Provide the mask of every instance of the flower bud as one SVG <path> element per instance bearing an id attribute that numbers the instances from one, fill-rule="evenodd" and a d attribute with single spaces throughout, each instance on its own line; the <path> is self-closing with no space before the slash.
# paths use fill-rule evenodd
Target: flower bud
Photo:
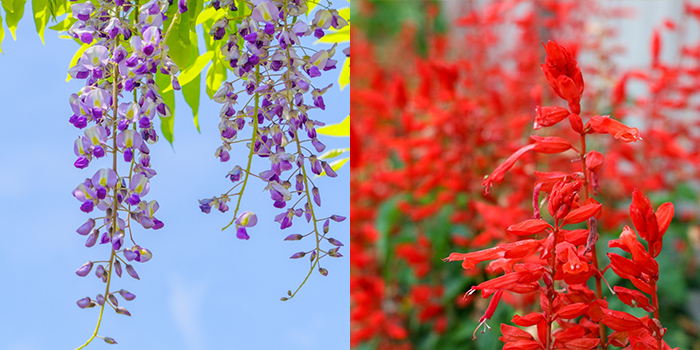
<path id="1" fill-rule="evenodd" d="M 77 269 L 75 273 L 79 276 L 84 277 L 88 275 L 91 270 L 93 266 L 93 262 L 89 261 L 88 262 L 84 264 L 78 269 Z"/>

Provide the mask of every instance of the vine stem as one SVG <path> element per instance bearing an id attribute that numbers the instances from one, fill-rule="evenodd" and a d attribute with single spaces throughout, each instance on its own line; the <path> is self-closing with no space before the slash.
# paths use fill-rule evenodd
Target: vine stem
<path id="1" fill-rule="evenodd" d="M 555 283 L 554 278 L 556 274 L 556 249 L 558 238 L 559 226 L 558 222 L 559 220 L 555 218 L 554 232 L 553 233 L 554 237 L 550 253 L 552 255 L 550 259 L 551 269 L 552 267 L 551 276 L 551 285 L 547 289 L 548 299 L 547 324 L 547 328 L 546 345 L 545 350 L 551 350 L 550 346 L 554 343 L 551 338 L 552 334 L 553 312 L 553 302 L 556 297 L 556 293 L 554 283 Z"/>
<path id="2" fill-rule="evenodd" d="M 113 158 L 112 167 L 116 174 L 117 170 L 117 157 L 118 157 L 116 136 L 117 132 L 118 89 L 118 76 L 117 65 L 113 64 L 112 78 L 113 76 L 112 93 L 113 102 L 112 107 L 113 112 L 112 117 L 112 124 Z M 109 301 L 108 297 L 109 293 L 113 266 L 114 260 L 116 256 L 114 246 L 110 243 L 111 253 L 107 271 L 107 279 L 104 297 L 104 301 L 101 306 L 100 311 L 95 329 L 91 337 L 82 345 L 75 350 L 82 349 L 92 342 L 97 335 L 100 327 L 105 306 Z M 118 228 L 117 220 L 118 218 L 118 188 L 121 183 L 118 178 L 117 183 L 114 188 L 113 195 L 112 231 L 114 233 Z M 118 38 L 115 38 L 114 50 L 116 50 L 118 43 Z"/>
<path id="3" fill-rule="evenodd" d="M 249 178 L 252 161 L 254 154 L 255 142 L 257 138 L 258 128 L 258 123 L 259 93 L 256 92 L 254 97 L 255 101 L 254 109 L 253 114 L 253 135 L 251 139 L 251 143 L 247 166 L 245 172 L 245 177 L 241 189 L 239 193 L 237 202 L 232 221 L 229 224 L 222 228 L 222 231 L 226 230 L 229 227 L 234 223 L 237 217 L 240 206 L 241 200 Z M 256 86 L 259 82 L 259 75 L 260 77 L 259 69 L 260 65 L 256 65 Z"/>

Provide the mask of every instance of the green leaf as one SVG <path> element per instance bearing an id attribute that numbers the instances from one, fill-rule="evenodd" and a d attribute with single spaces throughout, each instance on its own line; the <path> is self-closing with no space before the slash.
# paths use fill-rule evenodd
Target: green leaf
<path id="1" fill-rule="evenodd" d="M 327 159 L 336 157 L 350 151 L 350 148 L 336 148 L 338 149 L 334 149 L 327 151 L 317 158 L 320 159 Z"/>
<path id="2" fill-rule="evenodd" d="M 161 131 L 168 142 L 172 145 L 174 140 L 174 134 L 173 132 L 174 128 L 175 106 L 175 98 L 174 91 L 172 90 L 168 92 L 160 92 L 165 104 L 170 107 L 171 113 L 171 117 L 160 117 L 161 125 Z M 163 86 L 167 85 L 170 81 L 169 76 L 161 73 L 162 72 L 157 72 L 156 77 L 156 82 L 158 86 Z"/>
<path id="3" fill-rule="evenodd" d="M 350 23 L 351 14 L 350 7 L 347 7 L 336 10 L 338 11 L 338 15 L 344 19 L 349 23 Z"/>
<path id="4" fill-rule="evenodd" d="M 306 1 L 307 8 L 306 15 L 308 16 L 311 12 L 318 4 L 317 0 L 313 0 L 309 1 Z"/>
<path id="5" fill-rule="evenodd" d="M 168 45 L 169 49 L 168 53 L 175 63 L 180 67 L 186 67 L 190 59 L 190 46 L 191 44 L 189 32 L 189 15 L 183 15 L 185 16 L 180 15 L 171 30 L 172 30 L 168 37 L 166 44 Z M 172 21 L 172 19 L 170 19 L 164 23 L 164 28 L 169 28 Z M 168 16 L 173 19 L 174 15 L 169 13 Z M 177 6 L 170 6 L 175 10 L 177 10 Z"/>
<path id="6" fill-rule="evenodd" d="M 201 74 L 197 73 L 196 77 L 192 79 L 187 83 L 182 85 L 182 93 L 186 102 L 191 109 L 193 114 L 193 120 L 198 132 L 201 132 L 198 117 L 198 112 L 200 101 L 201 79 Z M 197 57 L 194 61 L 194 66 L 201 57 L 201 56 L 198 57 L 199 52 L 196 32 L 190 32 L 192 43 L 193 41 L 191 56 L 193 57 Z"/>
<path id="7" fill-rule="evenodd" d="M 203 0 L 187 0 L 187 5 L 188 9 L 187 13 L 189 14 L 190 32 L 194 32 L 196 35 L 196 24 L 197 26 L 196 20 L 198 16 L 202 11 L 203 5 Z"/>
<path id="8" fill-rule="evenodd" d="M 66 31 L 78 20 L 74 18 L 69 14 L 64 20 L 54 25 L 49 27 L 49 29 L 60 32 Z"/>
<path id="9" fill-rule="evenodd" d="M 1 44 L 4 39 L 5 35 L 4 28 L 2 22 L 2 17 L 0 14 L 0 53 L 2 53 Z"/>
<path id="10" fill-rule="evenodd" d="M 209 51 L 204 54 L 198 57 L 197 58 L 192 65 L 183 70 L 178 77 L 179 83 L 183 86 L 194 80 L 194 79 L 199 77 L 201 72 L 204 68 L 211 60 L 214 55 L 214 51 Z M 167 92 L 173 90 L 172 86 L 168 86 L 163 92 Z"/>
<path id="11" fill-rule="evenodd" d="M 69 67 L 69 69 L 75 66 L 82 55 L 91 45 L 92 44 L 83 44 L 76 52 L 72 58 Z M 70 81 L 72 79 L 70 75 L 67 75 L 66 82 Z"/>
<path id="12" fill-rule="evenodd" d="M 214 21 L 218 20 L 224 16 L 226 11 L 218 11 L 212 7 L 207 7 L 207 8 L 200 12 L 196 19 L 195 26 L 201 24 L 210 19 Z M 205 33 L 205 36 L 209 34 Z"/>
<path id="13" fill-rule="evenodd" d="M 23 16 L 24 12 L 24 7 L 27 0 L 2 0 L 2 6 L 6 12 L 6 22 L 9 29 L 12 35 L 14 40 L 16 40 L 16 33 L 17 25 Z"/>
<path id="14" fill-rule="evenodd" d="M 219 60 L 217 56 L 214 56 L 212 65 L 210 65 L 207 73 L 206 82 L 206 92 L 210 99 L 212 99 L 214 94 L 218 91 L 222 83 L 226 78 L 227 72 L 223 61 Z"/>
<path id="15" fill-rule="evenodd" d="M 347 57 L 344 62 L 339 75 L 338 81 L 340 90 L 342 91 L 346 86 L 350 84 L 350 57 Z"/>
<path id="16" fill-rule="evenodd" d="M 316 132 L 323 135 L 339 137 L 350 137 L 350 127 L 349 114 L 341 123 L 324 126 L 320 128 L 316 129 Z"/>
<path id="17" fill-rule="evenodd" d="M 37 32 L 41 39 L 43 44 L 45 44 L 44 38 L 44 34 L 49 18 L 49 14 L 48 7 L 49 3 L 48 0 L 32 0 L 32 7 L 34 16 L 34 20 Z"/>

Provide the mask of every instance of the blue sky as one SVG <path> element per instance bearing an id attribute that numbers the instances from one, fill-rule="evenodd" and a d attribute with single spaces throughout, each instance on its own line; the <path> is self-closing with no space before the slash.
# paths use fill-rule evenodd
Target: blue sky
<path id="1" fill-rule="evenodd" d="M 330 271 L 326 278 L 315 272 L 297 296 L 288 302 L 278 301 L 288 289 L 296 289 L 309 268 L 308 259 L 289 260 L 294 252 L 311 249 L 311 241 L 283 242 L 288 234 L 309 232 L 299 221 L 283 232 L 272 219 L 277 212 L 260 182 L 250 182 L 242 206 L 258 213 L 258 225 L 249 231 L 250 241 L 236 240 L 234 230 L 220 231 L 231 219 L 232 213 L 200 213 L 196 200 L 222 194 L 230 183 L 224 176 L 248 151 L 242 148 L 231 152 L 232 160 L 221 164 L 213 155 L 220 142 L 217 128 L 220 105 L 207 99 L 203 86 L 200 113 L 201 134 L 195 130 L 189 108 L 179 95 L 176 101 L 175 140 L 173 147 L 163 138 L 151 148 L 152 164 L 158 175 L 152 179 L 148 200 L 156 199 L 161 205 L 157 217 L 166 224 L 160 231 L 139 230 L 134 233 L 138 243 L 154 252 L 151 262 L 135 265 L 142 280 L 138 281 L 125 276 L 112 282 L 113 290 L 124 288 L 137 295 L 135 301 L 119 303 L 129 309 L 133 317 L 122 316 L 106 309 L 99 335 L 114 337 L 120 345 L 109 345 L 98 339 L 87 349 L 264 349 L 282 347 L 289 349 L 349 349 L 349 221 L 332 223 L 330 235 L 346 244 L 341 250 L 343 259 L 323 258 L 323 266 Z M 73 142 L 82 132 L 68 123 L 71 111 L 67 98 L 81 87 L 83 81 L 64 82 L 69 62 L 78 45 L 69 40 L 59 39 L 54 31 L 46 31 L 46 45 L 42 45 L 34 29 L 29 1 L 14 42 L 7 30 L 0 57 L 0 99 L 4 108 L 0 133 L 0 246 L 5 249 L 0 258 L 2 284 L 0 295 L 0 349 L 17 350 L 74 349 L 92 335 L 99 309 L 79 309 L 75 302 L 82 297 L 104 293 L 104 285 L 92 274 L 82 279 L 73 272 L 87 260 L 106 260 L 109 256 L 108 245 L 84 248 L 84 237 L 74 232 L 89 216 L 79 210 L 80 203 L 71 194 L 72 189 L 102 166 L 94 164 L 83 170 L 74 168 Z M 337 179 L 315 179 L 322 196 L 321 215 L 339 214 L 349 217 L 349 166 L 339 170 Z M 329 123 L 339 122 L 349 114 L 349 87 L 341 92 L 336 85 L 324 96 L 328 108 L 311 116 Z M 329 148 L 348 147 L 350 139 L 319 137 Z M 338 70 L 325 74 L 318 86 L 337 81 Z"/>

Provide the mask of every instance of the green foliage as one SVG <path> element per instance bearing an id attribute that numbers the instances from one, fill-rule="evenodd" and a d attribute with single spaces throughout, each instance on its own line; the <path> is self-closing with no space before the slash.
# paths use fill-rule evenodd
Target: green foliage
<path id="1" fill-rule="evenodd" d="M 44 44 L 44 33 L 49 20 L 50 15 L 49 8 L 49 0 L 32 0 L 32 6 L 34 17 L 35 26 L 38 34 L 42 40 L 42 44 Z"/>
<path id="2" fill-rule="evenodd" d="M 6 17 L 6 24 L 12 35 L 14 40 L 16 40 L 16 33 L 17 25 L 22 18 L 23 17 L 26 0 L 2 0 L 2 6 L 5 11 Z"/>
<path id="3" fill-rule="evenodd" d="M 175 105 L 175 99 L 174 90 L 171 90 L 167 92 L 160 92 L 166 105 L 170 106 L 171 115 L 167 117 L 160 117 L 161 125 L 161 131 L 168 142 L 172 145 L 174 138 L 174 127 Z M 158 72 L 155 77 L 156 83 L 160 86 L 166 86 L 169 82 L 170 78 L 162 73 Z"/>
<path id="4" fill-rule="evenodd" d="M 194 123 L 198 131 L 201 132 L 199 124 L 199 116 L 198 112 L 200 101 L 201 80 L 201 76 L 200 72 L 197 72 L 194 78 L 182 86 L 182 90 L 183 96 L 186 102 L 192 110 Z M 205 55 L 198 57 L 198 49 L 196 42 L 196 33 L 189 32 L 192 37 L 193 35 L 192 41 L 196 45 L 192 45 L 192 58 L 197 57 L 195 60 L 197 61 L 203 58 Z M 195 61 L 192 70 L 196 70 L 197 64 Z M 212 52 L 207 52 L 208 54 Z M 184 75 L 184 71 L 182 75 Z"/>

